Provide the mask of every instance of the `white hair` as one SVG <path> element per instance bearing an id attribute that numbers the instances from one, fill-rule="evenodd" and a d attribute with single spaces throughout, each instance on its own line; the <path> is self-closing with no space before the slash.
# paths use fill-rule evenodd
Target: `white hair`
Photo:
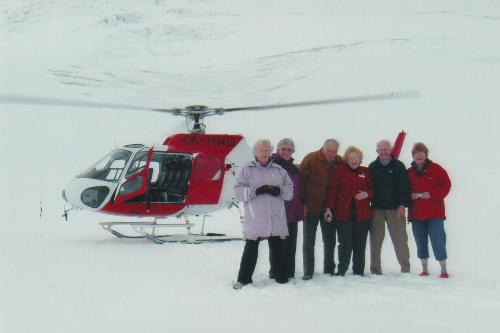
<path id="1" fill-rule="evenodd" d="M 385 139 L 381 139 L 383 140 L 378 141 L 376 146 L 377 148 L 377 150 L 380 146 L 385 145 L 390 146 L 388 147 L 392 149 L 392 146 L 389 140 Z"/>
<path id="2" fill-rule="evenodd" d="M 271 140 L 265 139 L 260 139 L 256 141 L 253 146 L 253 152 L 255 156 L 256 152 L 256 151 L 260 146 L 264 145 L 268 147 L 270 152 L 274 151 L 273 150 L 273 147 L 270 141 Z"/>

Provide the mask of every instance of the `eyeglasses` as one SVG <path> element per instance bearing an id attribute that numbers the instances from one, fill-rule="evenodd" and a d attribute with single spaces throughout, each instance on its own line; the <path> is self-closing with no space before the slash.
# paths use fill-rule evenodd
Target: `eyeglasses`
<path id="1" fill-rule="evenodd" d="M 284 151 L 287 152 L 285 151 L 289 152 L 293 152 L 293 149 L 292 148 L 288 148 L 282 147 L 284 148 L 280 148 L 280 151 Z"/>

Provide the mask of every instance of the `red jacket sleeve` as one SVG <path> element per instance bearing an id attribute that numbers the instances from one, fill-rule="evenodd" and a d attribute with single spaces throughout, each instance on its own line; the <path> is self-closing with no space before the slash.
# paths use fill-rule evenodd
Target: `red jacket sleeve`
<path id="1" fill-rule="evenodd" d="M 430 198 L 434 200 L 443 200 L 448 194 L 451 188 L 451 181 L 445 169 L 440 166 L 436 164 L 435 163 L 436 168 L 437 186 L 431 189 L 430 188 L 429 194 L 430 192 Z"/>

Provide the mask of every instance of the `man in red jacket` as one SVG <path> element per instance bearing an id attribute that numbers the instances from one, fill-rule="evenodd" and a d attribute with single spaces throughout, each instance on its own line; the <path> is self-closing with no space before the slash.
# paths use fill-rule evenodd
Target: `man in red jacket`
<path id="1" fill-rule="evenodd" d="M 409 210 L 409 221 L 412 222 L 412 228 L 417 247 L 417 255 L 421 260 L 423 270 L 419 276 L 428 276 L 428 260 L 429 256 L 428 245 L 428 240 L 430 238 L 435 258 L 439 261 L 441 268 L 440 278 L 449 278 L 446 267 L 447 252 L 446 251 L 446 234 L 444 228 L 444 221 L 446 218 L 444 200 L 451 188 L 451 182 L 446 171 L 438 164 L 428 159 L 428 148 L 422 143 L 415 143 L 412 150 L 413 159 L 412 166 L 408 170 L 408 175 L 410 184 L 412 204 Z"/>

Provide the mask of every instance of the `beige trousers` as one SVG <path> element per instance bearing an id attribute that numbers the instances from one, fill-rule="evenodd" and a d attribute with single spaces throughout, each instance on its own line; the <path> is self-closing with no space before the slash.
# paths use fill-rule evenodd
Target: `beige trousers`
<path id="1" fill-rule="evenodd" d="M 397 215 L 397 209 L 393 210 L 374 210 L 374 215 L 370 232 L 370 242 L 371 258 L 370 269 L 372 274 L 382 274 L 381 263 L 381 254 L 382 246 L 385 236 L 385 225 L 387 222 L 387 226 L 393 244 L 397 259 L 401 267 L 401 272 L 406 273 L 410 271 L 408 239 L 406 228 L 406 217 L 400 218 Z"/>

